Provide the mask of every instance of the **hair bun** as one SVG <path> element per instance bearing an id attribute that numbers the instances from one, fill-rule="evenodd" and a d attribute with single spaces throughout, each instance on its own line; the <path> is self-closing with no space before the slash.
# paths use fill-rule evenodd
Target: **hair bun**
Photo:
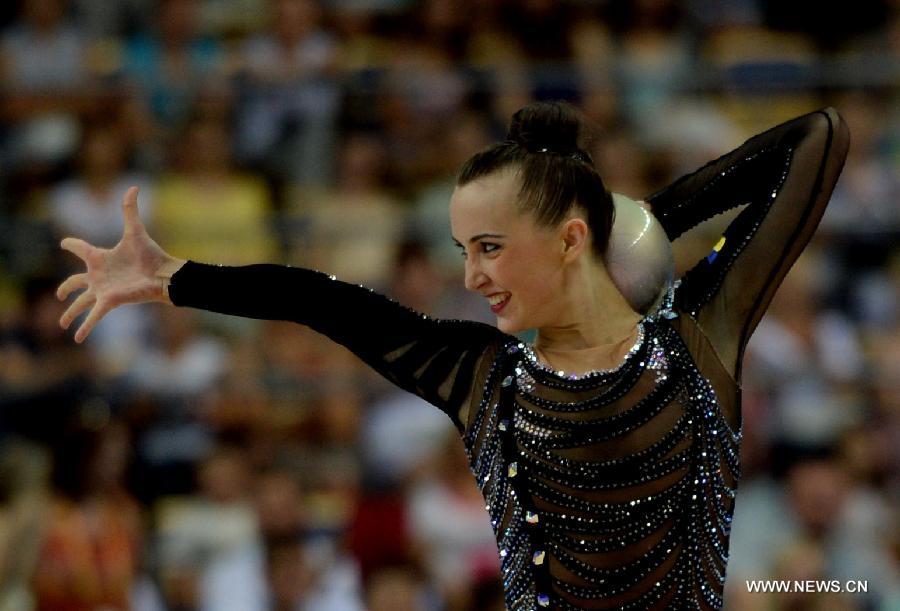
<path id="1" fill-rule="evenodd" d="M 564 154 L 569 154 L 583 151 L 578 145 L 583 123 L 578 110 L 564 102 L 536 102 L 523 107 L 513 115 L 507 135 L 507 140 L 514 142 L 530 152 L 538 152 L 542 150 Z"/>

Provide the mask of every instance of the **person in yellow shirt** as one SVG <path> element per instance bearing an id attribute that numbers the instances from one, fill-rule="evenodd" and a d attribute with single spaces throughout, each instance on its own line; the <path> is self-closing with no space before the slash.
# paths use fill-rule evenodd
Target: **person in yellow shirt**
<path id="1" fill-rule="evenodd" d="M 158 197 L 151 223 L 171 250 L 185 257 L 239 264 L 262 260 L 270 261 L 278 256 L 277 242 L 271 227 L 271 198 L 267 186 L 260 177 L 235 172 L 231 164 L 229 140 L 224 122 L 217 118 L 200 118 L 187 127 L 182 148 L 174 169 L 161 177 L 157 193 Z"/>

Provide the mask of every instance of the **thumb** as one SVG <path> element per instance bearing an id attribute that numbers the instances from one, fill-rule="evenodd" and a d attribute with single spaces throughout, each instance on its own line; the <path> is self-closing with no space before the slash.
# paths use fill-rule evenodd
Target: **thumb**
<path id="1" fill-rule="evenodd" d="M 134 186 L 127 190 L 122 203 L 125 233 L 128 234 L 133 234 L 143 230 L 143 225 L 140 219 L 137 205 L 138 187 Z"/>

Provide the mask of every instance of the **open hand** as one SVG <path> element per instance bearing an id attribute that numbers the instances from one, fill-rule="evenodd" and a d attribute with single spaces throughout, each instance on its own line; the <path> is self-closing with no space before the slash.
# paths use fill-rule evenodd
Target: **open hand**
<path id="1" fill-rule="evenodd" d="M 61 283 L 57 290 L 57 297 L 64 301 L 73 291 L 84 289 L 60 318 L 60 326 L 65 329 L 84 311 L 90 309 L 88 316 L 76 331 L 74 338 L 80 344 L 96 325 L 108 312 L 123 304 L 158 301 L 169 303 L 164 280 L 182 266 L 185 261 L 169 256 L 148 235 L 138 215 L 137 204 L 138 189 L 132 186 L 123 197 L 124 232 L 122 238 L 112 249 L 98 248 L 81 239 L 68 237 L 61 241 L 61 247 L 79 257 L 86 264 L 86 271 L 71 276 Z"/>

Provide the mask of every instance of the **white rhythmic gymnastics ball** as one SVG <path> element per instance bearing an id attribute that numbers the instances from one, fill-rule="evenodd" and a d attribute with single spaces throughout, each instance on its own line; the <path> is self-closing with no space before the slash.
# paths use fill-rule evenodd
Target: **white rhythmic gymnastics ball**
<path id="1" fill-rule="evenodd" d="M 621 194 L 613 193 L 615 215 L 605 259 L 609 274 L 613 282 L 634 310 L 642 314 L 650 313 L 658 307 L 674 277 L 675 269 L 672 247 L 664 230 L 653 214 L 639 203 Z"/>

